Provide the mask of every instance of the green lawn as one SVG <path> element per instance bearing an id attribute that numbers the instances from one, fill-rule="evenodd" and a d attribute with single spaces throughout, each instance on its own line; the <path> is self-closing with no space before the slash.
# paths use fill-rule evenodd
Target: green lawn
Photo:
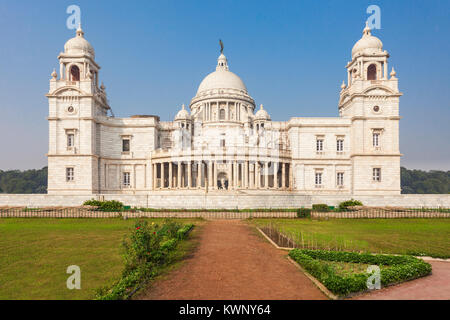
<path id="1" fill-rule="evenodd" d="M 134 226 L 135 220 L 109 219 L 0 219 L 0 299 L 92 299 L 96 289 L 109 284 L 120 277 L 123 266 L 120 244 L 124 236 Z M 70 275 L 65 272 L 69 265 L 78 265 L 81 269 L 81 290 L 67 290 L 66 281 Z M 180 220 L 185 224 L 195 220 Z"/>
<path id="2" fill-rule="evenodd" d="M 304 243 L 317 243 L 322 244 L 323 249 L 348 248 L 376 253 L 413 254 L 417 255 L 421 254 L 429 256 L 450 258 L 450 219 L 338 219 L 322 220 L 300 219 L 252 219 L 252 223 L 258 225 L 273 224 L 284 233 L 289 234 L 300 242 L 303 234 Z"/>

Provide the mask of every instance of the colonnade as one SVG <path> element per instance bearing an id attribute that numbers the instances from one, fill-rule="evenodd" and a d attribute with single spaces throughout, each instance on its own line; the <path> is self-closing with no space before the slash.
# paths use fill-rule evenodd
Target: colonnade
<path id="1" fill-rule="evenodd" d="M 153 189 L 197 189 L 220 190 L 257 189 L 276 189 L 285 190 L 291 188 L 292 178 L 292 172 L 290 163 L 266 161 L 239 161 L 188 161 L 154 162 L 152 166 L 153 174 Z"/>

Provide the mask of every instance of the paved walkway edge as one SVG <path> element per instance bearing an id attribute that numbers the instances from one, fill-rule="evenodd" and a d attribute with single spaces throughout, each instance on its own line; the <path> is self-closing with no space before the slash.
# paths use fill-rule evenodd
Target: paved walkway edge
<path id="1" fill-rule="evenodd" d="M 328 298 L 334 300 L 338 300 L 339 298 L 326 288 L 323 284 L 310 274 L 302 267 L 288 256 L 287 255 L 288 260 L 293 264 L 311 280 Z M 285 250 L 291 250 L 294 248 L 290 248 L 280 247 L 267 236 L 261 229 L 257 227 L 257 230 L 274 246 L 278 249 Z"/>

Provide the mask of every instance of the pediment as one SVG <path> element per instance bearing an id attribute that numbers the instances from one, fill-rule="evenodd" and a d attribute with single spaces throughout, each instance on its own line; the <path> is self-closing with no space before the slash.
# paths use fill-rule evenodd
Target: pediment
<path id="1" fill-rule="evenodd" d="M 53 95 L 62 96 L 74 96 L 85 95 L 87 94 L 77 88 L 71 87 L 63 87 L 58 89 L 53 92 Z"/>
<path id="2" fill-rule="evenodd" d="M 367 89 L 363 92 L 365 95 L 376 96 L 384 96 L 394 94 L 394 93 L 390 88 L 383 86 L 377 86 L 375 87 L 371 87 Z"/>

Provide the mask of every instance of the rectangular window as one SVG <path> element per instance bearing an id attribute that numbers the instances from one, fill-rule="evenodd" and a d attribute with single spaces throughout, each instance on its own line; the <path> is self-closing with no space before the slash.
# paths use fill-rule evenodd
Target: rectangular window
<path id="1" fill-rule="evenodd" d="M 322 152 L 323 150 L 323 144 L 324 140 L 322 139 L 317 139 L 316 142 L 316 151 L 318 152 Z"/>
<path id="2" fill-rule="evenodd" d="M 342 139 L 338 139 L 337 142 L 337 152 L 343 152 L 344 150 L 344 140 Z"/>
<path id="3" fill-rule="evenodd" d="M 222 139 L 220 145 L 221 147 L 225 147 L 225 141 L 226 140 Z"/>
<path id="4" fill-rule="evenodd" d="M 130 139 L 126 138 L 128 139 L 122 139 L 122 152 L 130 152 Z"/>
<path id="5" fill-rule="evenodd" d="M 337 175 L 337 186 L 343 186 L 344 184 L 344 173 L 342 172 L 338 172 Z"/>
<path id="6" fill-rule="evenodd" d="M 74 168 L 72 167 L 68 168 L 66 168 L 66 181 L 69 182 L 74 181 Z"/>
<path id="7" fill-rule="evenodd" d="M 379 144 L 380 140 L 379 142 L 380 133 L 376 132 L 377 133 L 373 133 L 373 147 L 379 147 Z"/>
<path id="8" fill-rule="evenodd" d="M 74 134 L 70 133 L 72 134 L 67 134 L 67 147 L 70 148 L 74 146 Z"/>
<path id="9" fill-rule="evenodd" d="M 373 181 L 380 182 L 381 180 L 381 168 L 373 168 Z"/>
<path id="10" fill-rule="evenodd" d="M 320 172 L 316 172 L 315 175 L 315 185 L 317 186 L 321 186 L 322 184 L 322 173 Z"/>
<path id="11" fill-rule="evenodd" d="M 124 172 L 123 175 L 123 185 L 126 189 L 127 188 L 131 186 L 131 177 L 130 172 Z"/>

